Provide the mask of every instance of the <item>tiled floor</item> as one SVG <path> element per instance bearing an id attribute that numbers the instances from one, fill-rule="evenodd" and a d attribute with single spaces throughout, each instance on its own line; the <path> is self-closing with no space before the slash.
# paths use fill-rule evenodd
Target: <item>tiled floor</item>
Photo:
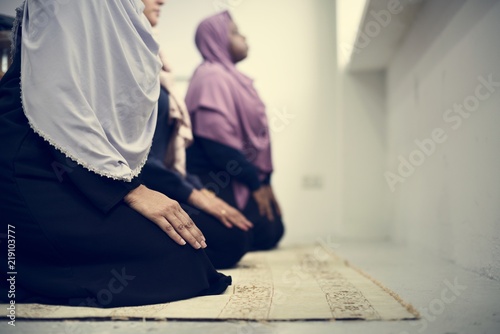
<path id="1" fill-rule="evenodd" d="M 383 321 L 295 322 L 274 322 L 261 324 L 252 322 L 94 322 L 30 322 L 16 321 L 16 327 L 8 326 L 3 318 L 0 327 L 0 333 L 51 333 L 74 334 L 119 333 L 135 334 L 142 333 L 224 333 L 245 334 L 298 333 L 330 333 L 409 334 L 417 333 L 444 334 L 461 333 L 466 334 L 485 333 L 500 334 L 500 282 L 491 280 L 435 257 L 423 250 L 411 249 L 389 243 L 356 243 L 340 242 L 337 247 L 336 252 L 399 294 L 405 300 L 411 303 L 422 312 L 423 318 L 417 321 Z"/>

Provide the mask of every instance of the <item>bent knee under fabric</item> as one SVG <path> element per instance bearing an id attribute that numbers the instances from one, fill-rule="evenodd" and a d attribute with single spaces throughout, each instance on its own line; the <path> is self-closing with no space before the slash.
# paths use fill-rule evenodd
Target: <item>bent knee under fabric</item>
<path id="1" fill-rule="evenodd" d="M 240 260 L 251 248 L 253 235 L 236 227 L 228 228 L 215 218 L 197 209 L 185 204 L 181 204 L 182 208 L 188 213 L 191 218 L 206 237 L 207 247 L 205 251 L 212 263 L 216 269 L 222 269 L 234 267 Z"/>
<path id="2" fill-rule="evenodd" d="M 243 212 L 246 217 L 254 224 L 252 231 L 253 237 L 251 251 L 262 250 L 267 250 L 275 248 L 283 237 L 285 229 L 281 217 L 279 217 L 273 208 L 274 220 L 270 221 L 266 216 L 261 216 L 259 212 L 257 204 L 253 197 L 250 197 L 246 207 Z"/>
<path id="3" fill-rule="evenodd" d="M 256 203 L 252 196 L 250 196 L 247 205 L 242 212 L 248 220 L 252 222 L 254 226 L 250 231 L 250 251 L 257 250 L 268 250 L 276 247 L 283 236 L 285 231 L 284 224 L 281 218 L 274 212 L 275 221 L 269 221 L 265 216 L 261 216 Z M 237 207 L 232 185 L 230 184 L 224 187 L 220 186 L 216 195 L 235 208 Z M 197 175 L 203 184 L 210 184 L 213 180 L 213 176 L 207 173 Z"/>
<path id="4" fill-rule="evenodd" d="M 31 302 L 106 307 L 128 306 L 161 303 L 208 294 L 217 294 L 223 292 L 231 280 L 216 272 L 204 251 L 178 245 L 153 223 L 122 202 L 107 213 L 100 212 L 65 176 L 60 181 L 52 169 L 52 159 L 49 144 L 28 129 L 29 125 L 24 121 L 17 126 L 24 127 L 29 135 L 17 145 L 12 145 L 13 160 L 0 157 L 0 164 L 1 184 L 0 206 L 4 224 L 16 226 L 16 252 L 22 260 L 17 267 L 24 275 L 18 275 L 16 300 L 20 302 Z M 0 291 L 4 291 L 6 280 L 2 280 Z M 7 124 L 5 118 L 0 118 L 0 125 Z"/>

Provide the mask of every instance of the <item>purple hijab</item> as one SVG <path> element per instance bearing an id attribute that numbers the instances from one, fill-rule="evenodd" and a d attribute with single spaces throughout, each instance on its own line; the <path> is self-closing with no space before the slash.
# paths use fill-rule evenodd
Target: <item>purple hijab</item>
<path id="1" fill-rule="evenodd" d="M 224 12 L 208 17 L 200 23 L 196 31 L 195 42 L 204 60 L 195 71 L 190 83 L 186 97 L 186 102 L 192 121 L 194 135 L 218 142 L 241 151 L 245 156 L 260 172 L 261 179 L 273 171 L 268 123 L 264 105 L 253 85 L 253 81 L 237 69 L 231 57 L 229 50 L 229 24 L 233 21 L 228 12 Z M 239 209 L 243 209 L 246 205 L 250 191 L 246 186 L 238 182 L 233 182 L 236 201 Z"/>

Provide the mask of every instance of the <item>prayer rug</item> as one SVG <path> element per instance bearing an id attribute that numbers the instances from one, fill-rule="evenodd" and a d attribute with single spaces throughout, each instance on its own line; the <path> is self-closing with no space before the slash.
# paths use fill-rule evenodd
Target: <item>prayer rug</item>
<path id="1" fill-rule="evenodd" d="M 284 247 L 271 251 L 247 253 L 236 268 L 220 271 L 232 276 L 233 284 L 221 295 L 200 297 L 170 303 L 133 307 L 126 307 L 106 309 L 100 308 L 59 306 L 36 304 L 16 304 L 16 319 L 33 319 L 56 320 L 67 319 L 132 320 L 142 319 L 153 320 L 202 320 L 209 321 L 232 320 L 274 321 L 297 320 L 387 320 L 418 319 L 418 313 L 412 306 L 404 302 L 393 292 L 361 271 L 353 267 L 346 261 L 338 257 L 328 248 L 323 245 L 317 245 Z M 0 305 L 5 312 L 8 305 Z"/>

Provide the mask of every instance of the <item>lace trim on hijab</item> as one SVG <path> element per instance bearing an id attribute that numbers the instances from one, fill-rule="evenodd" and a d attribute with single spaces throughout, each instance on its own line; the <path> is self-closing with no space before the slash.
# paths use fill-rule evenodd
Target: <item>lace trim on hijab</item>
<path id="1" fill-rule="evenodd" d="M 20 80 L 20 98 L 23 111 L 28 120 L 28 123 L 31 129 L 45 141 L 49 143 L 53 147 L 70 159 L 86 169 L 101 176 L 116 180 L 131 182 L 133 178 L 139 175 L 142 169 L 146 163 L 152 146 L 152 143 L 147 150 L 147 153 L 144 158 L 136 169 L 132 170 L 129 177 L 124 176 L 123 178 L 118 177 L 106 172 L 97 169 L 91 166 L 80 159 L 77 158 L 72 155 L 66 150 L 58 145 L 51 139 L 49 135 L 38 129 L 34 126 L 24 110 L 24 104 L 22 96 L 23 96 L 22 92 L 21 77 Z"/>
<path id="2" fill-rule="evenodd" d="M 75 162 L 79 165 L 92 172 L 101 176 L 109 178 L 114 180 L 131 182 L 133 178 L 137 177 L 146 163 L 151 147 L 150 145 L 147 152 L 148 153 L 136 169 L 132 170 L 129 177 L 125 177 L 121 178 L 113 175 L 109 173 L 99 170 L 87 164 L 83 161 L 73 156 L 66 150 L 58 146 L 55 142 L 51 140 L 49 136 L 34 127 L 30 120 L 28 122 L 31 129 L 45 141 L 49 143 L 53 147 L 59 151 L 63 154 L 68 158 Z M 23 108 L 24 111 L 24 105 Z"/>

